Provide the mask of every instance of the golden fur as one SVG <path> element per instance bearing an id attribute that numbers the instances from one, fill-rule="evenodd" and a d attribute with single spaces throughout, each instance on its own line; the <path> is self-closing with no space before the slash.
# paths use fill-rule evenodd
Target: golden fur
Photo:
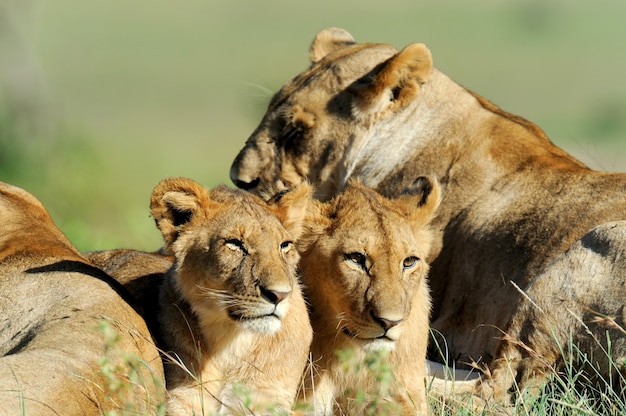
<path id="1" fill-rule="evenodd" d="M 526 322 L 537 330 L 544 327 L 540 313 L 531 315 L 521 304 L 524 292 L 561 256 L 596 225 L 626 219 L 626 174 L 593 171 L 551 143 L 539 127 L 520 117 L 508 114 L 475 93 L 470 92 L 433 67 L 431 53 L 423 44 L 412 44 L 400 51 L 387 44 L 358 44 L 347 31 L 334 28 L 319 32 L 311 47 L 311 66 L 288 82 L 275 94 L 261 123 L 232 163 L 231 178 L 238 187 L 258 192 L 265 188 L 291 187 L 306 179 L 316 186 L 316 197 L 327 200 L 344 188 L 349 178 L 356 178 L 388 197 L 393 197 L 420 175 L 436 178 L 442 187 L 443 201 L 432 226 L 437 229 L 429 277 L 433 300 L 432 327 L 443 337 L 437 341 L 448 350 L 447 360 L 457 359 L 457 365 L 473 362 L 492 364 L 492 372 L 503 365 L 508 333 L 514 322 Z M 515 363 L 514 375 L 501 385 L 523 384 L 520 374 L 533 374 L 545 370 L 546 364 L 558 366 L 563 357 L 551 355 L 549 346 L 539 343 L 535 354 L 549 356 L 545 363 L 526 359 Z M 600 313 L 613 312 L 593 303 L 593 299 L 583 296 L 575 301 Z M 590 284 L 595 288 L 605 287 L 607 276 L 599 273 Z M 529 353 L 519 346 L 518 354 L 526 358 Z M 570 322 L 560 321 L 566 333 Z M 541 298 L 546 294 L 540 291 L 534 296 Z M 624 271 L 616 275 L 624 281 Z"/>
<path id="2" fill-rule="evenodd" d="M 312 332 L 296 272 L 299 257 L 294 244 L 301 231 L 305 212 L 312 193 L 310 186 L 303 185 L 286 194 L 279 203 L 269 204 L 249 193 L 221 187 L 208 191 L 193 181 L 181 178 L 163 180 L 154 190 L 151 199 L 151 213 L 164 239 L 163 254 L 122 250 L 92 254 L 100 259 L 96 263 L 127 285 L 143 305 L 154 304 L 150 313 L 156 316 L 155 331 L 165 352 L 166 381 L 169 394 L 168 415 L 245 413 L 276 408 L 288 411 L 293 405 L 307 361 Z M 253 408 L 246 408 L 248 398 Z"/>
<path id="3" fill-rule="evenodd" d="M 428 266 L 425 261 L 431 246 L 431 233 L 427 226 L 439 203 L 439 186 L 422 177 L 414 191 L 392 200 L 381 197 L 378 193 L 355 182 L 349 184 L 343 192 L 327 203 L 312 202 L 307 216 L 305 231 L 298 245 L 301 255 L 300 265 L 307 298 L 311 306 L 311 319 L 314 335 L 311 351 L 313 368 L 309 371 L 301 397 L 317 414 L 364 414 L 367 406 L 379 409 L 387 401 L 398 407 L 392 414 L 427 414 L 424 377 L 426 352 L 429 335 L 430 297 L 426 280 Z M 376 369 L 369 373 L 365 368 L 368 355 L 383 351 L 382 363 L 391 366 L 394 377 L 388 392 Z M 368 394 L 364 403 L 355 404 L 353 395 L 358 391 Z M 347 361 L 341 361 L 337 351 L 354 355 Z"/>
<path id="4" fill-rule="evenodd" d="M 164 375 L 159 354 L 141 317 L 126 301 L 128 297 L 121 286 L 82 257 L 56 226 L 41 203 L 32 195 L 15 186 L 0 182 L 0 317 L 0 414 L 33 415 L 63 414 L 100 415 L 108 412 L 121 413 L 131 411 L 143 414 L 157 414 L 157 407 L 164 397 Z M 105 321 L 120 337 L 114 345 L 108 344 L 98 327 Z M 131 369 L 114 356 L 116 350 L 136 360 L 136 377 L 130 380 Z M 118 366 L 113 378 L 125 387 L 117 389 L 103 374 L 111 366 Z M 107 356 L 109 364 L 101 362 Z M 104 354 L 108 346 L 110 355 Z"/>

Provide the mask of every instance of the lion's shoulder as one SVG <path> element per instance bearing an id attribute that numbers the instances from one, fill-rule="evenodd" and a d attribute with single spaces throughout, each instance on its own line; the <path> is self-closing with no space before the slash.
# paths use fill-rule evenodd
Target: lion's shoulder
<path id="1" fill-rule="evenodd" d="M 125 285 L 145 275 L 153 275 L 165 273 L 171 266 L 173 261 L 172 257 L 158 252 L 147 252 L 130 249 L 113 249 L 83 253 L 84 256 L 95 265 L 105 272 L 115 277 L 121 283 Z"/>

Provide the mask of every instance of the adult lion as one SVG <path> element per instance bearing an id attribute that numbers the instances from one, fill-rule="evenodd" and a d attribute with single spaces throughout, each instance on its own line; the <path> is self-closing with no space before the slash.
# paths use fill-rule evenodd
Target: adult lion
<path id="1" fill-rule="evenodd" d="M 236 186 L 257 192 L 267 187 L 289 187 L 309 179 L 317 188 L 316 196 L 326 200 L 344 188 L 349 178 L 356 178 L 391 198 L 421 175 L 434 176 L 443 186 L 443 201 L 433 224 L 439 231 L 439 249 L 434 249 L 430 278 L 433 300 L 432 327 L 444 337 L 449 358 L 461 363 L 490 361 L 507 348 L 497 347 L 513 321 L 532 321 L 540 318 L 520 306 L 522 294 L 549 265 L 597 225 L 626 218 L 626 174 L 593 171 L 551 143 L 540 128 L 525 119 L 505 112 L 480 96 L 470 92 L 433 67 L 430 51 L 422 44 L 412 44 L 399 51 L 387 44 L 358 44 L 346 30 L 331 28 L 318 33 L 310 48 L 311 66 L 284 85 L 274 96 L 263 119 L 232 164 L 230 175 Z M 541 371 L 535 362 L 521 360 L 512 371 L 518 377 Z M 603 287 L 605 275 L 593 275 L 593 287 Z M 603 305 L 586 305 L 603 314 Z M 519 355 L 528 358 L 529 352 L 520 348 Z M 549 355 L 548 365 L 561 358 Z M 618 338 L 624 335 L 614 330 L 611 335 Z M 621 324 L 624 316 L 613 316 Z M 624 281 L 624 270 L 617 276 Z"/>
<path id="2" fill-rule="evenodd" d="M 99 415 L 109 412 L 129 412 L 156 415 L 164 397 L 163 369 L 159 354 L 141 317 L 126 301 L 125 291 L 118 283 L 83 258 L 53 223 L 45 209 L 37 199 L 22 189 L 0 182 L 0 325 L 0 414 L 46 415 L 50 414 Z"/>

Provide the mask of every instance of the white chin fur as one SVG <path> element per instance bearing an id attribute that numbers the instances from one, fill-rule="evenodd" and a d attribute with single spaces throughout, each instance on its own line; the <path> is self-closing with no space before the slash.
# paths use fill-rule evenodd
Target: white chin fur
<path id="1" fill-rule="evenodd" d="M 277 317 L 272 315 L 259 318 L 243 320 L 239 321 L 240 326 L 245 330 L 261 334 L 266 334 L 270 335 L 276 333 L 281 327 L 282 321 Z"/>
<path id="2" fill-rule="evenodd" d="M 395 349 L 395 342 L 387 339 L 376 339 L 369 341 L 362 343 L 362 349 L 367 352 L 382 351 L 391 351 Z"/>

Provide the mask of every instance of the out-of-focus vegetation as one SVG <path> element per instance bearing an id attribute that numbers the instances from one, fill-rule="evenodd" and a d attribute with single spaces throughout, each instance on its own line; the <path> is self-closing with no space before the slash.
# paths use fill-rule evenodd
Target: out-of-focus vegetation
<path id="1" fill-rule="evenodd" d="M 211 1 L 33 0 L 0 0 L 0 179 L 22 187 L 36 195 L 49 210 L 56 223 L 81 250 L 127 247 L 150 250 L 160 247 L 160 238 L 148 214 L 149 195 L 159 180 L 169 176 L 188 176 L 209 187 L 228 182 L 228 169 L 233 158 L 257 124 L 272 93 L 307 65 L 308 47 L 317 30 L 330 26 L 346 27 L 359 41 L 384 42 L 400 47 L 415 41 L 426 43 L 432 50 L 436 66 L 460 83 L 508 110 L 538 123 L 556 143 L 597 169 L 626 171 L 626 25 L 626 2 L 619 0 L 496 1 L 416 1 L 404 0 L 344 2 L 321 0 L 307 4 L 283 0 L 264 2 Z"/>

